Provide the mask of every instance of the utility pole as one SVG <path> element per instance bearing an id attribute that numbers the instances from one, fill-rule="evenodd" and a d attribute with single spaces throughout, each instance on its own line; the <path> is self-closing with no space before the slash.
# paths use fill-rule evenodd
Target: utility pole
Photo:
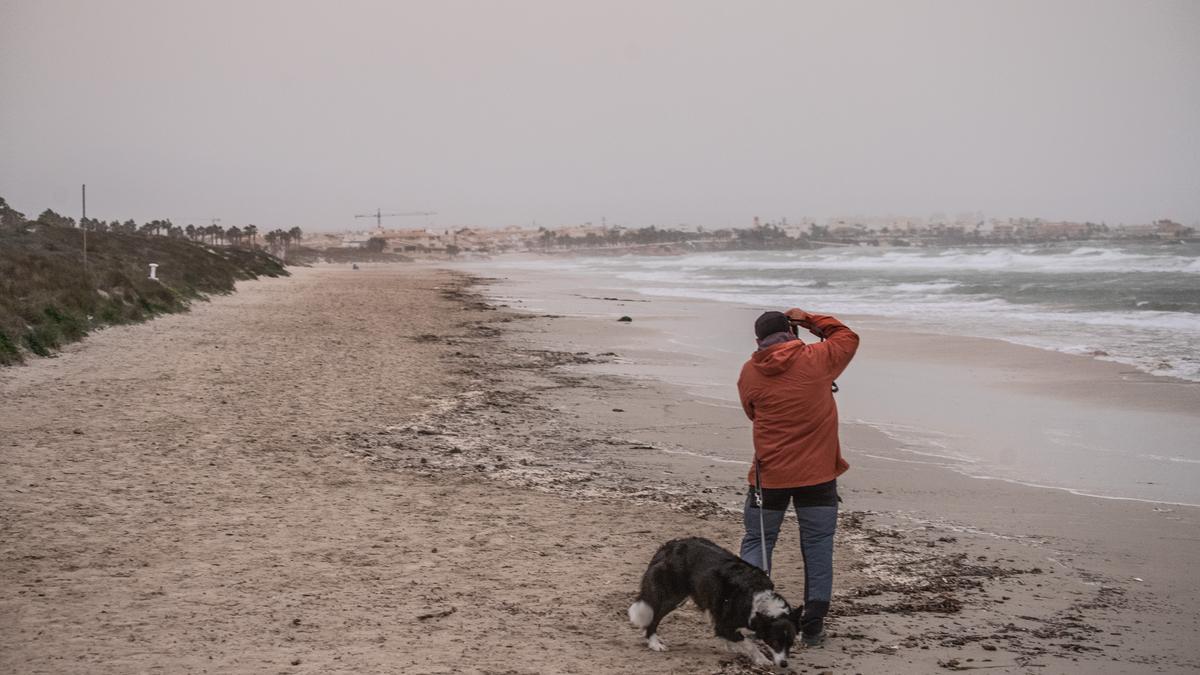
<path id="1" fill-rule="evenodd" d="M 87 239 L 86 216 L 86 183 L 81 186 L 82 209 L 82 213 L 80 225 L 81 225 L 83 237 L 83 263 L 85 274 L 87 270 Z"/>

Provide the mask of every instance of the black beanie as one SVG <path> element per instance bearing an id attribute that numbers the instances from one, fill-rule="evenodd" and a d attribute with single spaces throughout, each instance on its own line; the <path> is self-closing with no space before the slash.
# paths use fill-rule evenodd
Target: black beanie
<path id="1" fill-rule="evenodd" d="M 768 311 L 761 314 L 755 322 L 755 332 L 757 339 L 761 340 L 772 334 L 790 330 L 790 323 L 787 316 L 784 313 L 776 311 Z"/>

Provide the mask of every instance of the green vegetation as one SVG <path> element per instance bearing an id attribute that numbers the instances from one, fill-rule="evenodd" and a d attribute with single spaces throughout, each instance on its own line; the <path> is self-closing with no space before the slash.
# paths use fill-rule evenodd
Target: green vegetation
<path id="1" fill-rule="evenodd" d="M 24 352 L 44 356 L 102 326 L 142 321 L 162 313 L 186 311 L 191 301 L 213 294 L 231 293 L 237 280 L 288 275 L 280 261 L 259 249 L 217 248 L 185 239 L 169 221 L 151 221 L 159 226 L 142 226 L 88 227 L 86 269 L 83 260 L 83 233 L 72 220 L 48 210 L 35 221 L 28 221 L 0 197 L 0 365 L 21 362 Z M 149 263 L 158 263 L 158 280 L 148 279 Z M 154 231 L 165 232 L 166 236 L 153 236 Z"/>
<path id="2" fill-rule="evenodd" d="M 636 229 L 616 228 L 603 228 L 600 233 L 594 232 L 574 236 L 541 227 L 538 236 L 542 250 L 549 250 L 557 248 L 640 247 L 664 247 L 679 250 L 725 250 L 748 249 L 757 250 L 811 248 L 812 244 L 804 233 L 794 238 L 778 225 L 768 223 L 748 229 L 686 230 L 650 226 Z"/>

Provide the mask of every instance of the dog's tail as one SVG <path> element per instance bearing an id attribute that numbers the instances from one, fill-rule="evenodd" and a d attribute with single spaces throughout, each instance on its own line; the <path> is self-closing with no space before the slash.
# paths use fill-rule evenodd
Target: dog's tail
<path id="1" fill-rule="evenodd" d="M 637 627 L 642 628 L 648 627 L 653 619 L 654 612 L 650 605 L 644 601 L 639 599 L 628 608 L 628 615 L 631 623 Z"/>

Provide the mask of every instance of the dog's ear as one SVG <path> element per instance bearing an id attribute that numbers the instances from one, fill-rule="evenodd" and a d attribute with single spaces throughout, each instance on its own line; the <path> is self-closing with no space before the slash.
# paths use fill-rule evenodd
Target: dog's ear
<path id="1" fill-rule="evenodd" d="M 802 606 L 791 609 L 788 618 L 798 631 L 800 630 L 800 625 L 803 612 L 803 606 Z"/>

